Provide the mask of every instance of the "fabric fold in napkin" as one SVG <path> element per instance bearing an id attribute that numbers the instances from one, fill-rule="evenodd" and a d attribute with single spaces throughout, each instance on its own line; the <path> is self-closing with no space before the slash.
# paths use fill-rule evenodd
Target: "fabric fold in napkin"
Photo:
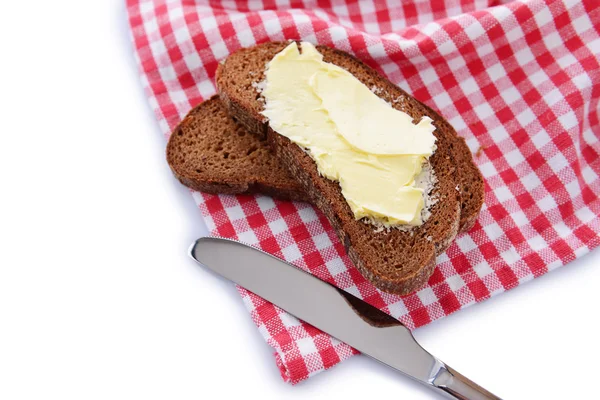
<path id="1" fill-rule="evenodd" d="M 467 142 L 486 181 L 485 203 L 474 229 L 459 236 L 446 253 L 437 258 L 437 267 L 427 286 L 412 295 L 402 297 L 381 292 L 364 279 L 351 264 L 325 217 L 309 204 L 278 201 L 261 195 L 226 196 L 192 193 L 213 235 L 239 239 L 284 259 L 391 314 L 412 329 L 513 288 L 588 253 L 600 243 L 600 121 L 600 2 L 596 0 L 540 1 L 449 0 L 442 2 L 405 0 L 392 7 L 377 1 L 305 1 L 299 0 L 241 1 L 127 0 L 127 10 L 142 83 L 165 138 L 191 108 L 215 93 L 214 76 L 218 63 L 237 49 L 268 41 L 299 39 L 344 50 L 358 57 L 423 102 L 440 112 Z M 352 356 L 358 352 L 239 287 L 243 301 L 267 343 L 275 349 L 277 363 L 285 380 L 295 384 Z"/>

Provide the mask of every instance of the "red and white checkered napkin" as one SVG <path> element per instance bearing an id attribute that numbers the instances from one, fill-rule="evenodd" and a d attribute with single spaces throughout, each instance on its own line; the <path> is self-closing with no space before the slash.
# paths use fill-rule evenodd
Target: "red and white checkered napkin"
<path id="1" fill-rule="evenodd" d="M 356 55 L 447 118 L 470 147 L 486 181 L 485 203 L 476 226 L 467 234 L 460 235 L 447 252 L 438 258 L 438 265 L 426 288 L 405 298 L 380 292 L 364 279 L 350 263 L 326 218 L 308 204 L 277 201 L 263 196 L 221 196 L 193 193 L 212 234 L 241 240 L 283 258 L 393 315 L 412 329 L 524 283 L 589 252 L 600 243 L 600 118 L 600 0 L 570 0 L 510 2 L 499 6 L 495 0 L 451 0 L 436 2 L 425 0 L 403 0 L 399 6 L 383 5 L 387 2 L 272 0 L 240 2 L 230 1 L 128 0 L 128 12 L 142 81 L 165 137 L 191 107 L 215 93 L 214 77 L 218 62 L 239 48 L 263 42 L 300 39 L 341 49 Z M 295 384 L 357 353 L 352 349 L 240 287 L 241 296 L 263 336 L 274 349 L 283 378 Z"/>

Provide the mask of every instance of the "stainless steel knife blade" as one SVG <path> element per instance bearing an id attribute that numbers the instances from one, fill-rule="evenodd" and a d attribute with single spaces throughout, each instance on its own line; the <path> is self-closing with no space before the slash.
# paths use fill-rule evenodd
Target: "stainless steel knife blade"
<path id="1" fill-rule="evenodd" d="M 427 352 L 418 344 L 409 330 L 391 317 L 352 295 L 344 292 L 288 263 L 260 250 L 233 240 L 213 237 L 204 237 L 197 240 L 190 248 L 190 255 L 200 264 L 271 302 L 300 319 L 305 321 L 373 358 L 449 397 L 461 399 L 500 399 L 464 377 Z M 375 318 L 364 317 L 368 314 Z"/>

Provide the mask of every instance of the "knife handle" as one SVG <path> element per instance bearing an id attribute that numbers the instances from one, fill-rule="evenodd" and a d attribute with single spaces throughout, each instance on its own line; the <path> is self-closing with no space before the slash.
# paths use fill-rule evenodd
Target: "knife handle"
<path id="1" fill-rule="evenodd" d="M 440 368 L 431 383 L 434 387 L 450 398 L 462 400 L 501 400 L 501 398 L 491 393 L 443 363 L 440 362 Z"/>

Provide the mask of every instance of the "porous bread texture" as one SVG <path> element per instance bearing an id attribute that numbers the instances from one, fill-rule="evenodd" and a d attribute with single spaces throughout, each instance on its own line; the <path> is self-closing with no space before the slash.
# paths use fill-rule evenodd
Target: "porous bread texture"
<path id="1" fill-rule="evenodd" d="M 382 89 L 378 96 L 411 115 L 416 122 L 426 115 L 432 119 L 436 127 L 437 151 L 428 159 L 438 179 L 433 194 L 439 201 L 431 207 L 431 217 L 422 225 L 407 231 L 392 229 L 376 233 L 370 225 L 355 219 L 337 183 L 320 176 L 313 160 L 298 146 L 270 129 L 266 120 L 260 113 L 263 106 L 259 94 L 252 85 L 263 80 L 265 65 L 288 43 L 267 43 L 248 49 L 243 49 L 233 54 L 217 69 L 217 85 L 220 97 L 232 116 L 254 134 L 266 138 L 282 162 L 302 186 L 313 203 L 318 206 L 329 220 L 358 270 L 378 288 L 391 293 L 406 294 L 413 292 L 425 283 L 433 271 L 436 254 L 447 248 L 457 233 L 460 220 L 460 197 L 456 187 L 456 170 L 450 142 L 454 141 L 454 131 L 441 124 L 442 118 L 436 113 L 424 106 L 360 61 L 346 53 L 323 46 L 317 46 L 317 50 L 324 56 L 324 61 L 333 63 L 347 70 L 368 87 L 378 87 Z"/>

